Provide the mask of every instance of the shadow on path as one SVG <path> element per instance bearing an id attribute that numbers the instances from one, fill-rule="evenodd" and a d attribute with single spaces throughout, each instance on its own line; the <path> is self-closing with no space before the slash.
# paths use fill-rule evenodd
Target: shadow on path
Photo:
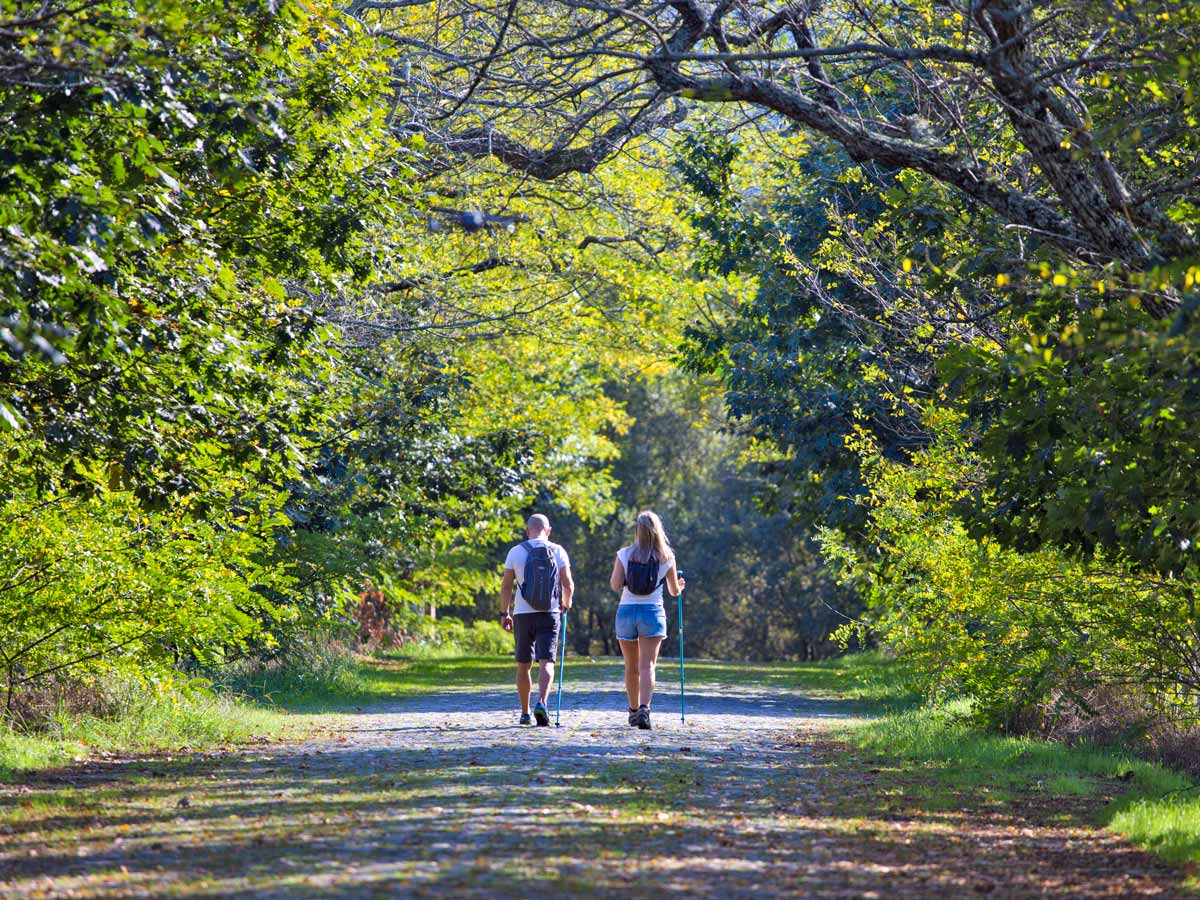
<path id="1" fill-rule="evenodd" d="M 516 726 L 511 690 L 455 690 L 414 698 L 346 717 L 346 733 L 330 740 L 175 763 L 135 762 L 51 774 L 0 796 L 29 812 L 5 831 L 0 858 L 0 892 L 3 896 L 370 897 L 412 896 L 509 897 L 539 895 L 729 897 L 775 895 L 928 897 L 983 892 L 998 896 L 1145 896 L 1175 896 L 1176 876 L 1070 814 L 1055 823 L 1033 823 L 1019 810 L 981 803 L 971 810 L 897 814 L 870 775 L 827 738 L 827 721 L 853 714 L 853 707 L 777 689 L 702 685 L 688 695 L 688 724 L 678 722 L 678 697 L 660 689 L 652 732 L 627 727 L 623 692 L 600 683 L 579 683 L 564 698 L 562 729 Z"/>

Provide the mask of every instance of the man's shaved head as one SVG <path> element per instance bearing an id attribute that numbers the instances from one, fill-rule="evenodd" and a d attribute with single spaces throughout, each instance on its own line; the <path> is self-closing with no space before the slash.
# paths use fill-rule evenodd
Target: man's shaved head
<path id="1" fill-rule="evenodd" d="M 527 534 L 531 537 L 543 533 L 548 533 L 551 529 L 548 518 L 544 515 L 540 514 L 534 514 L 527 520 L 526 527 Z"/>

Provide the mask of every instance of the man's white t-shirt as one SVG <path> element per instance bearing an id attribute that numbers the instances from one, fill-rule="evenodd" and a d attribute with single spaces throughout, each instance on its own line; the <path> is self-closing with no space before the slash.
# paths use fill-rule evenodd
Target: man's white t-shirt
<path id="1" fill-rule="evenodd" d="M 514 570 L 516 584 L 515 603 L 513 611 L 513 615 L 528 613 L 540 612 L 531 607 L 523 598 L 520 585 L 524 582 L 524 567 L 529 553 L 523 543 L 510 548 L 505 561 L 505 568 Z M 530 539 L 527 543 L 548 545 L 553 555 L 560 572 L 568 570 L 570 566 L 568 555 L 562 546 L 546 540 L 540 539 Z"/>
<path id="2" fill-rule="evenodd" d="M 663 604 L 663 595 L 664 583 L 659 583 L 653 592 L 648 595 L 637 595 L 632 593 L 626 584 L 623 589 L 619 605 L 636 604 Z M 675 560 L 673 556 L 669 556 L 665 559 L 659 559 L 658 582 L 664 582 L 666 575 L 675 567 Z M 630 545 L 620 549 L 617 554 L 623 570 L 627 572 L 629 558 L 634 548 Z"/>

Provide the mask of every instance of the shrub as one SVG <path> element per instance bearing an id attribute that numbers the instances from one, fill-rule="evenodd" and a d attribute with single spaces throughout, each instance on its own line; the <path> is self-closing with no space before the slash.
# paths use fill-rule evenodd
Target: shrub
<path id="1" fill-rule="evenodd" d="M 57 705 L 40 705 L 36 733 L 0 725 L 0 779 L 27 770 L 76 762 L 94 753 L 194 749 L 248 739 L 253 736 L 278 733 L 285 725 L 286 720 L 269 711 L 252 707 L 214 693 L 205 682 L 173 676 L 111 675 L 101 682 L 87 683 L 77 680 L 70 682 L 71 690 Z M 87 700 L 81 708 L 76 702 L 81 684 L 86 686 Z"/>
<path id="2" fill-rule="evenodd" d="M 291 698 L 330 691 L 352 693 L 359 687 L 360 676 L 355 663 L 355 647 L 346 638 L 328 627 L 315 626 L 309 632 L 294 632 L 269 656 L 258 655 L 220 666 L 207 671 L 215 684 L 222 690 L 273 702 L 284 696 Z"/>
<path id="3" fill-rule="evenodd" d="M 256 508 L 249 497 L 237 512 L 214 513 L 201 522 L 174 508 L 147 513 L 128 492 L 107 492 L 88 497 L 60 497 L 49 503 L 18 492 L 0 503 L 0 688 L 7 717 L 37 706 L 20 700 L 22 691 L 36 690 L 50 697 L 74 684 L 85 685 L 108 673 L 165 673 L 182 657 L 210 658 L 263 632 L 264 624 L 286 614 L 266 598 L 267 588 L 286 586 L 286 579 L 260 562 L 269 546 L 269 529 L 280 522 L 275 496 L 266 492 Z"/>
<path id="4" fill-rule="evenodd" d="M 1076 560 L 1050 548 L 1023 553 L 971 535 L 957 513 L 979 482 L 979 462 L 965 446 L 956 420 L 948 416 L 929 423 L 937 439 L 905 462 L 884 459 L 865 437 L 856 443 L 870 487 L 868 524 L 863 539 L 852 542 L 833 529 L 822 532 L 824 548 L 845 578 L 860 587 L 868 604 L 870 626 L 920 674 L 927 693 L 937 696 L 970 695 L 976 715 L 995 728 L 1052 730 L 1055 719 L 1068 715 L 1092 719 L 1097 713 L 1089 701 L 1102 690 L 1139 686 L 1138 716 L 1126 722 L 1146 733 L 1150 724 L 1171 721 L 1196 722 L 1199 717 L 1200 661 L 1193 638 L 1192 585 L 1179 580 L 1142 574 L 1129 562 L 1100 553 Z"/>
<path id="5" fill-rule="evenodd" d="M 497 623 L 490 621 L 476 621 L 468 624 L 453 616 L 437 618 L 426 614 L 414 600 L 411 592 L 401 589 L 389 578 L 381 577 L 382 588 L 371 587 L 357 594 L 345 592 L 344 601 L 351 610 L 361 644 L 370 651 L 400 650 L 408 656 L 503 655 L 511 650 L 511 636 Z"/>
<path id="6" fill-rule="evenodd" d="M 489 621 L 477 621 L 468 625 L 458 618 L 446 617 L 437 620 L 424 616 L 421 630 L 411 629 L 406 633 L 410 636 L 393 646 L 402 656 L 417 657 L 472 655 L 501 656 L 510 653 L 512 648 L 512 638 L 499 624 Z"/>

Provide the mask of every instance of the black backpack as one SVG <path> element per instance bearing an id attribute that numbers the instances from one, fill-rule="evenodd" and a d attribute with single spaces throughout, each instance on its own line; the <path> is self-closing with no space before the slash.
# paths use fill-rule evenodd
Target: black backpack
<path id="1" fill-rule="evenodd" d="M 652 550 L 647 561 L 641 562 L 635 561 L 632 549 L 627 558 L 626 573 L 625 577 L 626 585 L 631 593 L 638 596 L 646 596 L 652 594 L 666 579 L 659 580 L 660 561 L 657 554 Z"/>
<path id="2" fill-rule="evenodd" d="M 521 595 L 527 604 L 536 611 L 547 612 L 551 610 L 559 594 L 559 571 L 553 552 L 548 544 L 527 541 L 522 544 L 527 553 L 524 569 L 525 581 L 520 584 Z"/>

